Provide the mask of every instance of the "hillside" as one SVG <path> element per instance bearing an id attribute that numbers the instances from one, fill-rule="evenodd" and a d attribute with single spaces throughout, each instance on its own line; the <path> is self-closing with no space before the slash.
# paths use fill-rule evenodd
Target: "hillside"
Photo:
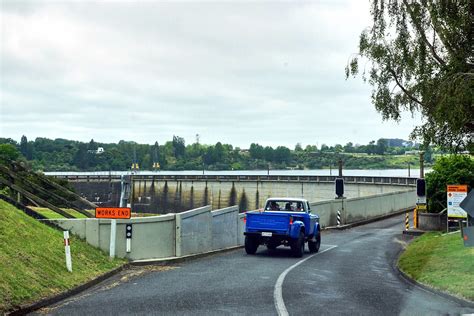
<path id="1" fill-rule="evenodd" d="M 95 171 L 140 169 L 142 170 L 232 170 L 301 169 L 327 169 L 336 167 L 339 159 L 343 160 L 346 169 L 375 169 L 398 168 L 416 167 L 419 163 L 418 144 L 395 139 L 381 139 L 363 145 L 348 143 L 343 146 L 339 144 L 332 146 L 321 144 L 321 146 L 311 145 L 304 147 L 298 142 L 293 149 L 283 146 L 270 147 L 253 142 L 247 150 L 228 144 L 217 143 L 213 145 L 198 143 L 186 144 L 184 138 L 175 135 L 172 140 L 160 144 L 141 144 L 131 141 L 120 141 L 116 143 L 100 143 L 92 140 L 88 143 L 64 139 L 37 138 L 31 142 L 24 135 L 19 143 L 12 139 L 0 138 L 0 145 L 5 147 L 4 151 L 9 150 L 16 157 L 9 157 L 14 161 L 19 157 L 23 158 L 34 171 Z M 441 154 L 441 150 L 434 148 L 426 148 L 425 163 L 432 163 L 435 154 Z"/>
<path id="2" fill-rule="evenodd" d="M 111 261 L 105 253 L 87 244 L 83 241 L 73 236 L 71 240 L 71 248 L 73 268 L 73 273 L 66 271 L 63 238 L 62 232 L 49 227 L 30 217 L 4 201 L 0 200 L 0 313 L 22 304 L 26 304 L 64 291 L 96 277 L 123 264 L 126 261 L 118 259 Z"/>

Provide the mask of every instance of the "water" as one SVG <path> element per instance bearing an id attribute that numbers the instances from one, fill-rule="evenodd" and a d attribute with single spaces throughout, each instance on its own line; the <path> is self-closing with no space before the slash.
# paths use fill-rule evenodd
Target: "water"
<path id="1" fill-rule="evenodd" d="M 314 176 L 338 175 L 338 169 L 315 169 L 313 170 L 253 170 L 215 171 L 199 170 L 177 171 L 142 171 L 134 172 L 134 174 L 147 175 L 229 175 L 269 175 Z M 419 177 L 419 169 L 415 169 L 411 168 L 409 176 L 408 169 L 364 169 L 360 170 L 350 169 L 343 169 L 343 176 L 358 176 L 391 177 L 408 177 L 415 178 Z M 45 174 L 54 176 L 65 175 L 122 175 L 131 174 L 131 171 L 98 171 L 94 172 L 45 172 Z M 429 169 L 425 169 L 425 173 L 432 171 Z"/>

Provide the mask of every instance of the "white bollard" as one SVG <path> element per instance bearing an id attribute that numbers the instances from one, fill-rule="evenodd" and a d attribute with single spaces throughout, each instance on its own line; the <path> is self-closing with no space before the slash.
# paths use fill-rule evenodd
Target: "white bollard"
<path id="1" fill-rule="evenodd" d="M 114 258 L 115 257 L 115 253 L 116 235 L 116 219 L 112 219 L 111 221 L 110 234 L 110 243 L 109 254 L 110 258 Z"/>
<path id="2" fill-rule="evenodd" d="M 66 266 L 68 271 L 71 272 L 72 272 L 72 261 L 70 247 L 69 235 L 69 231 L 65 231 L 63 232 L 64 238 L 65 251 L 66 261 Z"/>
<path id="3" fill-rule="evenodd" d="M 337 226 L 340 226 L 341 224 L 341 213 L 339 209 L 337 212 Z"/>

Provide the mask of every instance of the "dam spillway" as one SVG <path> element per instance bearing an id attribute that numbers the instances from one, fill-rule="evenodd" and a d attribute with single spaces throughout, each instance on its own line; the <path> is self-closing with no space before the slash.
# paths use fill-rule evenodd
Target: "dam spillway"
<path id="1" fill-rule="evenodd" d="M 260 208 L 268 197 L 302 197 L 312 202 L 335 199 L 334 182 L 337 176 L 265 175 L 160 175 L 143 174 L 131 174 L 132 186 L 132 193 L 131 204 L 133 212 L 142 212 L 160 214 L 179 212 L 206 205 L 211 205 L 212 209 L 219 209 L 227 206 L 238 205 L 240 212 Z M 120 194 L 120 176 L 109 174 L 102 175 L 82 173 L 74 174 L 69 173 L 62 175 L 57 173 L 54 177 L 67 179 L 76 192 L 89 200 L 102 206 L 117 206 Z M 402 177 L 384 177 L 344 176 L 345 186 L 345 197 L 353 198 L 414 189 L 417 179 Z"/>

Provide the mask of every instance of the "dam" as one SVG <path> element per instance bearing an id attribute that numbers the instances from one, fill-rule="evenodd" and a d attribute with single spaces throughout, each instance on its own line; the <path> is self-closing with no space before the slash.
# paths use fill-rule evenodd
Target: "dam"
<path id="1" fill-rule="evenodd" d="M 185 174 L 174 175 L 156 174 L 143 174 L 137 173 L 131 175 L 132 189 L 130 204 L 134 212 L 152 213 L 156 214 L 177 213 L 207 205 L 214 209 L 219 209 L 230 206 L 237 205 L 240 212 L 261 208 L 266 199 L 270 197 L 301 197 L 313 202 L 333 200 L 335 196 L 334 182 L 337 176 L 291 175 L 207 175 Z M 54 177 L 66 179 L 78 194 L 101 206 L 118 206 L 120 194 L 120 175 L 114 174 L 76 173 L 55 173 Z M 414 191 L 416 184 L 416 178 L 398 177 L 344 176 L 345 188 L 344 196 L 348 198 L 357 198 L 403 191 Z"/>

